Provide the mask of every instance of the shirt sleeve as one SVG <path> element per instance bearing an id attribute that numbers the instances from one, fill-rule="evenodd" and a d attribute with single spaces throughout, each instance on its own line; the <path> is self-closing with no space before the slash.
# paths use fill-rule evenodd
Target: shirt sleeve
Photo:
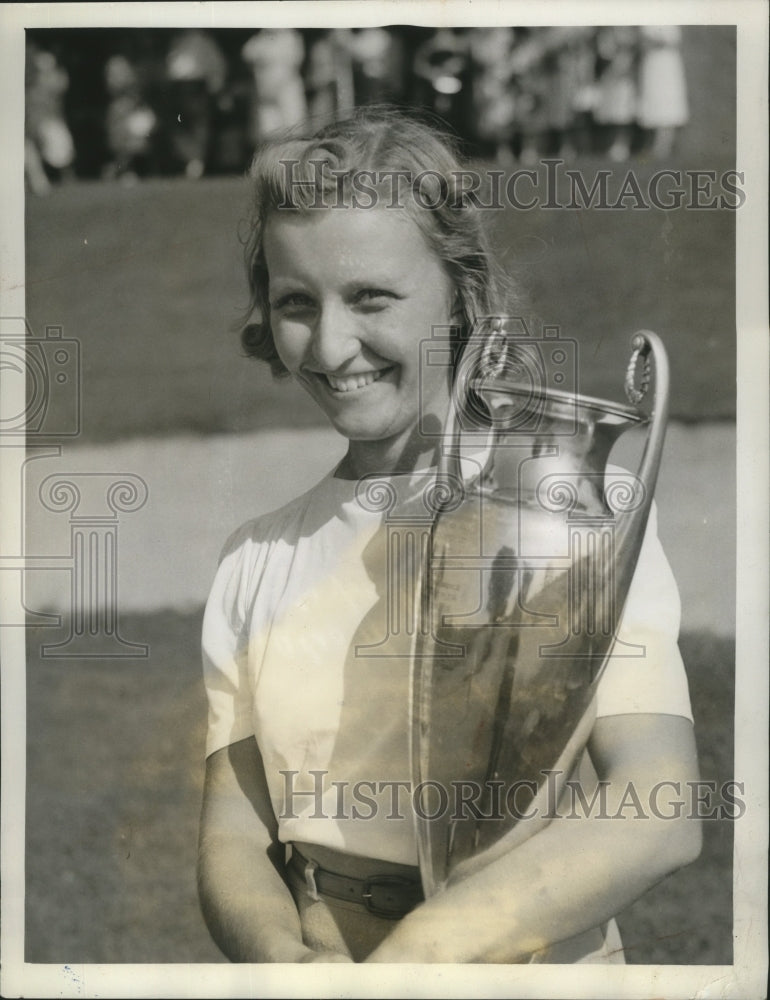
<path id="1" fill-rule="evenodd" d="M 203 678 L 208 700 L 208 727 L 206 743 L 206 755 L 254 734 L 253 715 L 253 699 L 249 677 L 248 650 L 242 589 L 244 546 L 226 554 L 220 564 L 211 589 L 204 615 L 202 635 Z"/>
<path id="2" fill-rule="evenodd" d="M 678 715 L 693 720 L 686 674 L 678 645 L 681 605 L 677 586 L 657 534 L 657 510 L 653 503 L 639 558 L 611 655 L 597 689 L 597 716 L 645 713 Z"/>

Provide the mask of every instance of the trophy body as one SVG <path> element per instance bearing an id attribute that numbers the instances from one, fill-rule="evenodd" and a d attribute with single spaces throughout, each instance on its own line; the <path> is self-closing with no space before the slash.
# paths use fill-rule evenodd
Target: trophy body
<path id="1" fill-rule="evenodd" d="M 455 412 L 448 425 L 446 460 L 440 474 L 447 486 L 432 527 L 429 564 L 423 579 L 422 603 L 431 620 L 416 636 L 412 677 L 412 761 L 417 800 L 418 852 L 426 896 L 516 845 L 547 823 L 593 726 L 595 692 L 613 645 L 645 530 L 665 430 L 667 385 L 665 354 L 655 334 L 637 334 L 626 389 L 637 403 L 643 394 L 632 384 L 639 359 L 646 362 L 644 381 L 649 382 L 651 354 L 655 363 L 655 406 L 651 417 L 636 407 L 535 387 L 516 378 L 522 368 L 489 361 L 488 334 L 462 360 L 455 383 Z M 458 411 L 470 395 L 483 401 L 491 429 L 487 458 L 479 475 L 467 483 L 460 474 Z M 637 473 L 606 469 L 611 448 L 623 431 L 647 427 L 644 455 Z"/>

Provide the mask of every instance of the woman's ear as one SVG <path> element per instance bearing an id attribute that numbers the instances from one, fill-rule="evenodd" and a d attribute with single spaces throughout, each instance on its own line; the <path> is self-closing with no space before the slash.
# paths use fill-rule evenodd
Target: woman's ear
<path id="1" fill-rule="evenodd" d="M 459 291 L 456 288 L 453 293 L 450 317 L 451 319 L 455 319 L 464 315 L 464 308 L 461 295 Z"/>

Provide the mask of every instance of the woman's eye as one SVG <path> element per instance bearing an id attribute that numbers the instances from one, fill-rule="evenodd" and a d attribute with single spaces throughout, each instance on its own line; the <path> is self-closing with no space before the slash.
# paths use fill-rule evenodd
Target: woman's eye
<path id="1" fill-rule="evenodd" d="M 271 309 L 276 312 L 283 311 L 296 311 L 305 310 L 312 307 L 312 300 L 309 296 L 302 293 L 288 293 L 279 297 L 271 305 Z"/>
<path id="2" fill-rule="evenodd" d="M 374 287 L 362 289 L 356 293 L 354 300 L 356 304 L 364 307 L 383 308 L 391 301 L 399 297 L 392 292 L 381 288 Z"/>

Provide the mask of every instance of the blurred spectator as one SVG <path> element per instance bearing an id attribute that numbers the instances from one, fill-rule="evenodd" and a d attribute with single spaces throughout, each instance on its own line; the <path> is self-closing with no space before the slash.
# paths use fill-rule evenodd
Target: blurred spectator
<path id="1" fill-rule="evenodd" d="M 588 146 L 592 111 L 596 97 L 595 74 L 595 52 L 593 41 L 595 29 L 582 26 L 565 26 L 543 29 L 544 56 L 545 90 L 544 97 L 550 134 L 550 147 L 547 151 L 568 159 L 573 158 Z"/>
<path id="2" fill-rule="evenodd" d="M 516 105 L 515 128 L 515 143 L 519 158 L 524 165 L 534 165 L 545 150 L 545 139 L 549 122 L 547 102 L 548 88 L 548 79 L 544 64 L 545 36 L 543 28 L 517 29 L 511 60 Z"/>
<path id="3" fill-rule="evenodd" d="M 212 36 L 198 29 L 190 29 L 177 34 L 172 41 L 166 59 L 169 108 L 176 122 L 169 121 L 172 156 L 183 168 L 189 178 L 199 178 L 205 173 L 211 136 L 211 126 L 215 100 L 224 88 L 227 71 L 227 64 L 220 48 Z"/>
<path id="4" fill-rule="evenodd" d="M 119 178 L 125 181 L 135 180 L 149 171 L 149 159 L 152 135 L 157 125 L 157 116 L 143 98 L 136 69 L 126 57 L 118 54 L 109 58 L 105 67 L 105 80 L 110 99 L 106 114 L 107 143 L 111 158 L 104 171 L 104 176 L 108 178 Z"/>
<path id="5" fill-rule="evenodd" d="M 334 32 L 330 30 L 325 30 L 315 35 L 309 43 L 305 76 L 308 112 L 315 122 L 332 118 L 338 109 L 338 64 L 343 55 L 335 41 Z"/>
<path id="6" fill-rule="evenodd" d="M 512 79 L 513 71 L 512 55 L 514 38 L 514 29 L 505 27 L 469 29 L 469 42 L 472 103 L 472 127 L 481 152 L 490 154 L 502 165 L 510 163 L 513 158 L 511 148 L 516 108 Z"/>
<path id="7" fill-rule="evenodd" d="M 358 104 L 396 99 L 397 87 L 391 78 L 398 78 L 398 87 L 403 79 L 403 70 L 399 64 L 395 70 L 391 55 L 388 51 L 372 56 L 381 46 L 381 39 L 374 45 L 371 38 L 363 38 L 351 29 L 328 29 L 321 32 L 312 32 L 308 45 L 308 53 L 304 73 L 309 115 L 315 122 L 320 119 L 331 119 L 336 114 L 349 112 Z"/>
<path id="8" fill-rule="evenodd" d="M 344 114 L 354 108 L 356 104 L 355 96 L 352 53 L 351 29 L 333 29 L 331 33 L 334 49 L 336 72 L 336 112 Z"/>
<path id="9" fill-rule="evenodd" d="M 209 153 L 207 161 L 207 172 L 224 173 L 238 173 L 245 169 L 253 153 L 253 148 L 248 136 L 248 131 L 251 112 L 252 92 L 251 79 L 238 76 L 227 84 L 215 103 L 212 120 L 212 140 L 209 145 Z"/>
<path id="10" fill-rule="evenodd" d="M 346 36 L 352 63 L 354 98 L 356 105 L 397 102 L 402 99 L 404 92 L 404 76 L 403 49 L 399 38 L 385 27 L 352 29 Z"/>
<path id="11" fill-rule="evenodd" d="M 689 116 L 685 70 L 681 50 L 681 28 L 674 25 L 660 26 L 646 25 L 639 28 L 640 49 L 638 123 L 642 128 L 651 130 L 653 134 L 653 155 L 659 159 L 666 158 L 672 151 L 677 130 L 687 123 Z"/>
<path id="12" fill-rule="evenodd" d="M 594 116 L 597 123 L 608 128 L 610 144 L 607 155 L 615 162 L 623 162 L 629 158 L 637 105 L 636 75 L 637 71 L 638 29 L 631 26 L 604 26 L 597 31 L 597 44 L 599 63 L 597 97 Z"/>
<path id="13" fill-rule="evenodd" d="M 440 28 L 431 34 L 416 50 L 414 62 L 414 72 L 417 83 L 416 90 L 416 103 L 428 108 L 447 121 L 459 134 L 468 134 L 468 117 L 469 50 L 466 33 L 458 29 Z"/>
<path id="14" fill-rule="evenodd" d="M 64 97 L 69 85 L 68 74 L 51 52 L 43 51 L 31 44 L 26 47 L 25 82 L 26 111 L 25 118 L 25 175 L 30 188 L 36 194 L 41 195 L 49 192 L 51 180 L 60 180 L 69 178 L 75 155 L 74 142 L 64 114 Z"/>
<path id="15" fill-rule="evenodd" d="M 306 118 L 308 112 L 301 70 L 306 55 L 302 35 L 294 29 L 262 29 L 247 40 L 241 51 L 242 60 L 252 69 L 253 85 L 250 137 L 254 145 L 284 129 L 298 124 Z"/>
<path id="16" fill-rule="evenodd" d="M 681 48 L 682 30 L 676 26 L 548 26 L 476 28 L 436 28 L 402 25 L 373 28 L 178 30 L 59 32 L 55 29 L 29 33 L 26 73 L 25 171 L 31 190 L 45 193 L 51 182 L 71 174 L 125 178 L 183 171 L 190 177 L 243 171 L 256 143 L 311 117 L 318 122 L 366 103 L 415 104 L 435 113 L 481 154 L 507 167 L 516 159 L 533 166 L 544 156 L 600 155 L 621 163 L 646 142 L 657 159 L 667 157 L 689 116 L 687 85 Z M 53 53 L 67 53 L 66 69 Z"/>

